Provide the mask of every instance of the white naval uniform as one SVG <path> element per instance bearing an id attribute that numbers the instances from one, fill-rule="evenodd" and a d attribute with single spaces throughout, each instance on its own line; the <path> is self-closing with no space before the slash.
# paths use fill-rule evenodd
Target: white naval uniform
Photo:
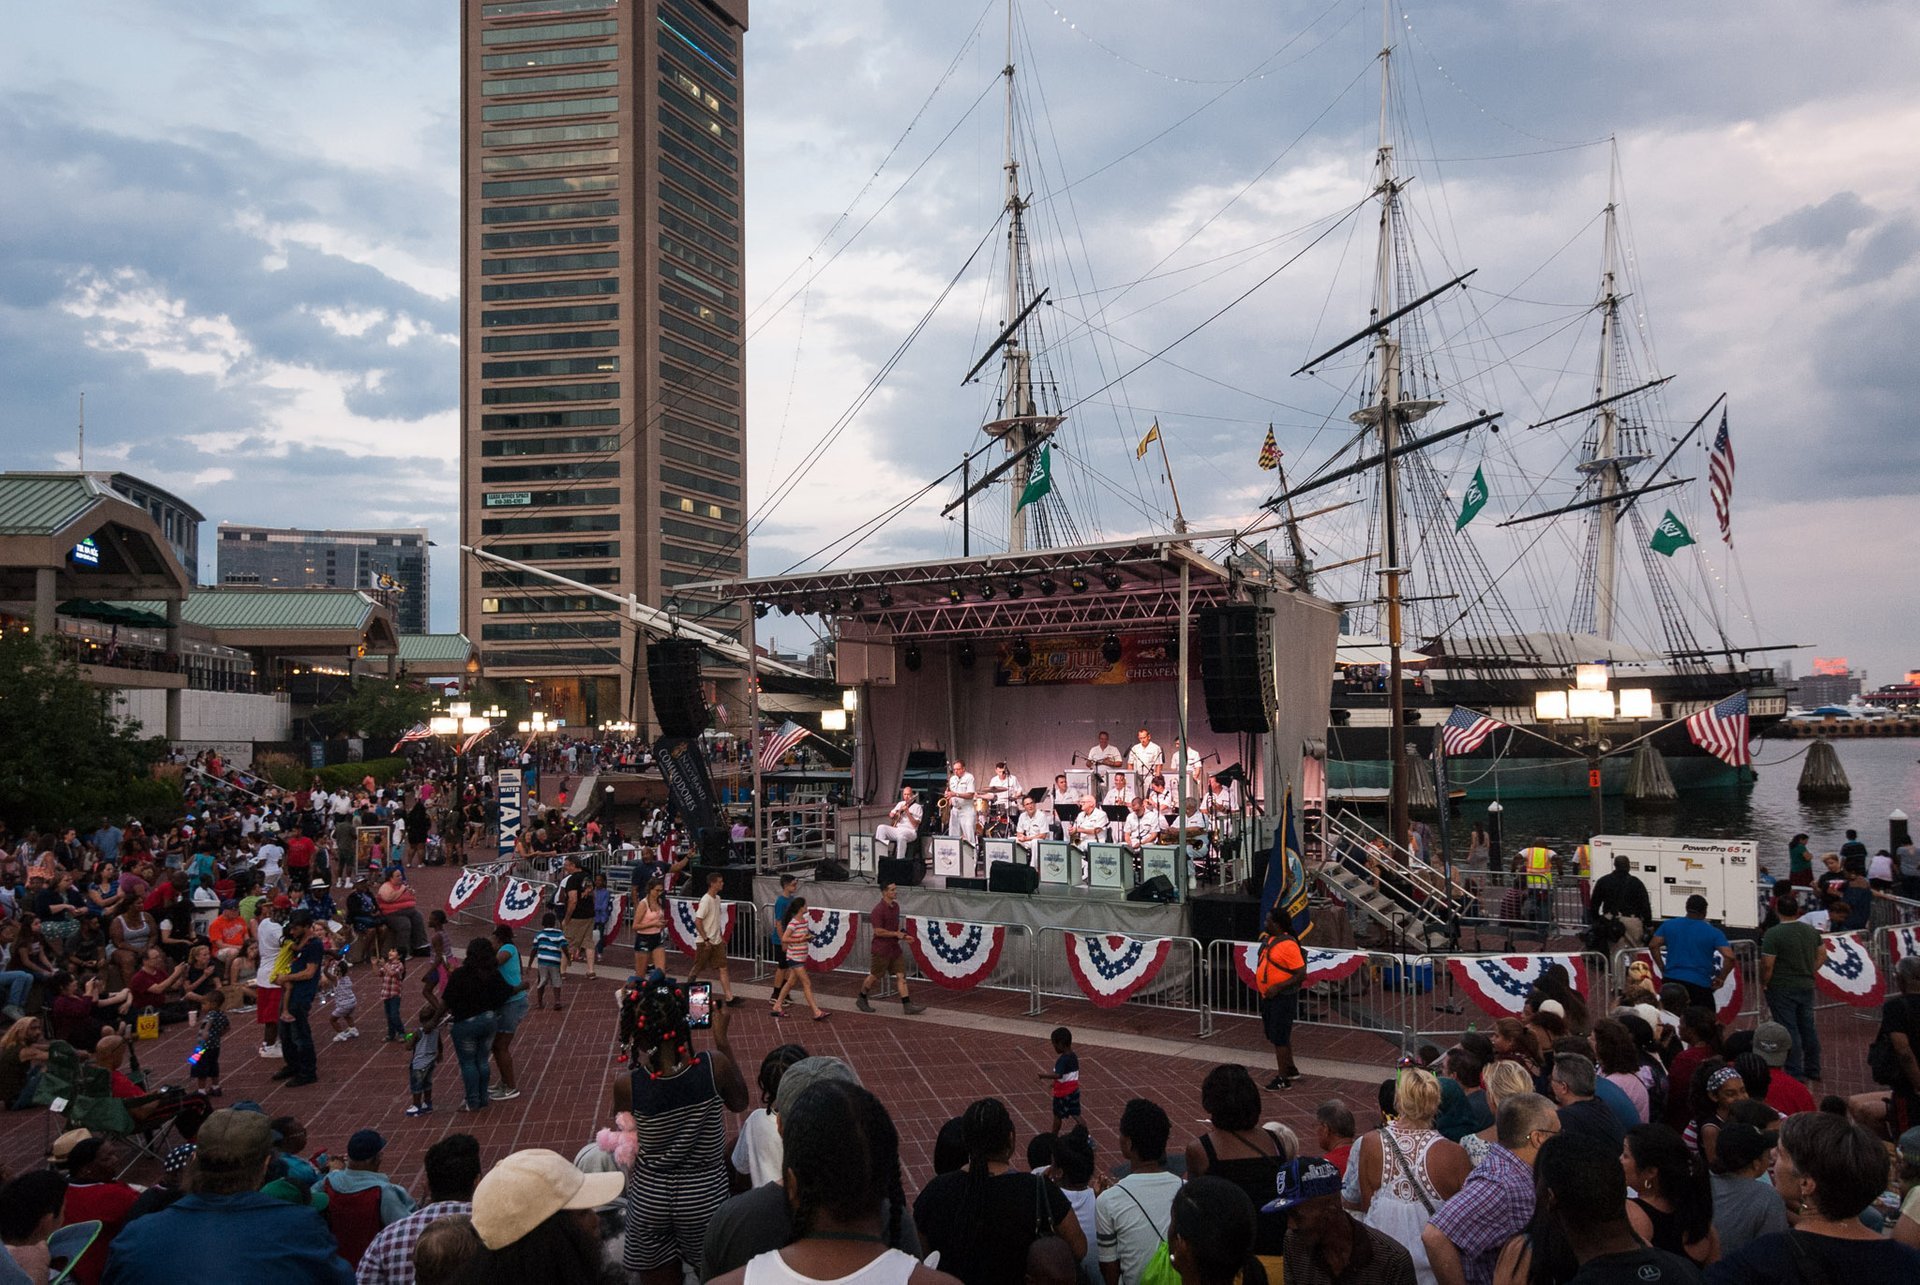
<path id="1" fill-rule="evenodd" d="M 1020 783 L 1017 774 L 1010 771 L 1003 775 L 997 772 L 989 779 L 987 790 L 991 803 L 1013 803 L 1020 794 Z"/>
<path id="2" fill-rule="evenodd" d="M 948 792 L 959 797 L 952 798 L 948 834 L 971 843 L 975 840 L 977 825 L 977 806 L 974 797 L 976 790 L 975 778 L 971 772 L 948 776 Z"/>
<path id="3" fill-rule="evenodd" d="M 1057 789 L 1049 789 L 1046 802 L 1052 814 L 1053 821 L 1059 828 L 1059 838 L 1069 838 L 1067 831 L 1068 824 L 1061 815 L 1060 810 L 1062 804 L 1073 809 L 1078 809 L 1080 795 L 1070 790 L 1063 794 Z"/>
<path id="4" fill-rule="evenodd" d="M 1163 760 L 1162 749 L 1150 739 L 1145 745 L 1136 744 L 1127 751 L 1126 760 L 1128 770 L 1138 777 L 1149 778 L 1160 768 Z"/>
<path id="5" fill-rule="evenodd" d="M 900 814 L 899 823 L 883 823 L 876 828 L 875 835 L 876 844 L 890 845 L 897 842 L 898 848 L 889 847 L 883 850 L 889 855 L 897 855 L 916 839 L 918 830 L 924 815 L 923 805 L 915 801 Z"/>
<path id="6" fill-rule="evenodd" d="M 1107 814 L 1097 805 L 1090 811 L 1083 811 L 1075 818 L 1071 840 L 1073 846 L 1084 852 L 1090 842 L 1104 841 L 1108 824 Z"/>
<path id="7" fill-rule="evenodd" d="M 1037 810 L 1030 815 L 1023 810 L 1015 822 L 1015 840 L 1025 847 L 1031 863 L 1037 863 L 1037 848 L 1039 841 L 1052 837 L 1052 823 L 1049 817 Z"/>
<path id="8" fill-rule="evenodd" d="M 1183 771 L 1198 784 L 1201 776 L 1202 756 L 1190 747 L 1177 752 L 1172 758 L 1169 767 L 1177 779 L 1179 773 Z"/>
<path id="9" fill-rule="evenodd" d="M 1196 860 L 1205 856 L 1211 828 L 1207 816 L 1195 810 L 1184 818 L 1184 826 L 1188 848 L 1188 855 Z M 1172 827 L 1177 830 L 1181 828 L 1181 822 L 1175 822 Z"/>
<path id="10" fill-rule="evenodd" d="M 1137 854 L 1142 846 L 1156 843 L 1164 824 L 1160 815 L 1150 808 L 1139 814 L 1129 814 L 1124 824 L 1124 843 Z"/>

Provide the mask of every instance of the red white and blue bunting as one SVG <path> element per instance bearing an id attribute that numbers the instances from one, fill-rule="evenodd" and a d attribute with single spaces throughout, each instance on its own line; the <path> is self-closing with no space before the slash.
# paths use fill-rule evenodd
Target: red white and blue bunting
<path id="1" fill-rule="evenodd" d="M 804 912 L 809 922 L 810 936 L 805 967 L 812 972 L 828 972 L 837 967 L 849 954 L 857 938 L 859 916 L 857 912 L 810 907 Z"/>
<path id="2" fill-rule="evenodd" d="M 920 970 L 930 982 L 950 990 L 969 990 L 984 982 L 995 968 L 1005 945 L 1008 929 L 1000 925 L 906 917 L 902 926 L 907 935 L 907 945 Z"/>
<path id="3" fill-rule="evenodd" d="M 1731 1023 L 1738 1017 L 1745 1003 L 1744 982 L 1741 968 L 1737 967 L 1730 971 L 1715 992 L 1716 1015 L 1723 1024 Z M 1646 962 L 1650 971 L 1652 983 L 1657 993 L 1662 983 L 1662 976 L 1657 962 L 1653 959 L 1650 951 L 1639 949 L 1629 953 L 1628 963 L 1638 960 Z"/>
<path id="4" fill-rule="evenodd" d="M 1879 1006 L 1883 999 L 1883 990 L 1878 968 L 1868 947 L 1860 934 L 1850 933 L 1823 934 L 1827 947 L 1826 958 L 1816 976 L 1816 982 L 1821 990 L 1849 1005 L 1866 1008 Z"/>
<path id="5" fill-rule="evenodd" d="M 1304 948 L 1307 970 L 1304 985 L 1309 986 L 1325 982 L 1338 982 L 1358 972 L 1367 963 L 1366 951 Z M 1235 942 L 1232 956 L 1236 975 L 1249 990 L 1259 992 L 1256 979 L 1261 949 L 1260 943 Z"/>
<path id="6" fill-rule="evenodd" d="M 1172 938 L 1141 939 L 1120 935 L 1085 935 L 1068 932 L 1064 937 L 1068 964 L 1077 984 L 1090 1001 L 1098 1007 L 1117 1007 L 1152 981 L 1171 954 Z"/>
<path id="7" fill-rule="evenodd" d="M 489 875 L 473 869 L 463 870 L 455 881 L 449 893 L 446 910 L 449 916 L 457 916 L 465 906 L 479 898 L 484 892 L 490 881 Z"/>
<path id="8" fill-rule="evenodd" d="M 1911 955 L 1920 954 L 1920 925 L 1900 925 L 1890 927 L 1887 931 L 1887 942 L 1891 962 L 1896 963 L 1903 958 Z"/>
<path id="9" fill-rule="evenodd" d="M 1587 993 L 1588 977 L 1585 961 L 1574 954 L 1531 954 L 1499 957 L 1481 957 L 1448 960 L 1448 968 L 1454 980 L 1481 1010 L 1495 1017 L 1520 1015 L 1527 994 L 1549 966 L 1559 963 L 1569 971 L 1573 988 L 1583 995 Z"/>
<path id="10" fill-rule="evenodd" d="M 697 909 L 699 903 L 696 899 L 666 897 L 668 932 L 676 948 L 682 953 L 690 955 L 695 953 L 698 943 Z M 735 915 L 735 903 L 722 901 L 722 942 L 731 942 Z"/>
<path id="11" fill-rule="evenodd" d="M 517 926 L 531 921 L 544 901 L 544 885 L 521 879 L 508 879 L 504 883 L 494 916 L 497 923 L 508 926 Z"/>

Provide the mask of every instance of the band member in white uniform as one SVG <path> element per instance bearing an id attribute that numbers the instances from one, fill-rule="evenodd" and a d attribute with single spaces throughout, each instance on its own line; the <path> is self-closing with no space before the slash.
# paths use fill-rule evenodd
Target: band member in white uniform
<path id="1" fill-rule="evenodd" d="M 1088 794 L 1081 799 L 1079 812 L 1072 823 L 1070 835 L 1072 845 L 1084 852 L 1089 842 L 1105 842 L 1108 823 L 1107 814 L 1100 808 L 1092 795 Z"/>
<path id="2" fill-rule="evenodd" d="M 1184 747 L 1182 740 L 1176 736 L 1173 743 L 1173 751 L 1168 761 L 1167 767 L 1177 782 L 1179 773 L 1184 770 L 1194 787 L 1189 791 L 1189 798 L 1203 794 L 1202 759 L 1198 752 Z"/>
<path id="3" fill-rule="evenodd" d="M 1162 763 L 1162 750 L 1153 740 L 1147 728 L 1141 727 L 1137 734 L 1137 743 L 1128 750 L 1126 762 L 1128 770 L 1136 777 L 1136 790 L 1141 787 L 1145 779 L 1157 772 Z"/>
<path id="4" fill-rule="evenodd" d="M 1052 822 L 1049 816 L 1040 812 L 1035 801 L 1029 797 L 1021 800 L 1021 813 L 1015 824 L 1015 840 L 1027 850 L 1029 864 L 1037 864 L 1037 849 L 1039 841 L 1052 837 Z"/>
<path id="5" fill-rule="evenodd" d="M 947 785 L 947 796 L 951 801 L 948 830 L 949 835 L 973 843 L 977 830 L 976 782 L 973 775 L 967 771 L 963 760 L 954 759 Z"/>
<path id="6" fill-rule="evenodd" d="M 1180 836 L 1179 829 L 1184 826 L 1187 855 L 1191 863 L 1190 872 L 1193 879 L 1198 881 L 1206 875 L 1209 861 L 1211 829 L 1208 817 L 1197 807 L 1176 824 L 1176 842 Z"/>
<path id="7" fill-rule="evenodd" d="M 1131 792 L 1129 788 L 1130 779 L 1123 771 L 1110 775 L 1108 788 L 1101 806 L 1110 819 L 1110 837 L 1115 843 L 1123 840 L 1122 830 L 1129 811 Z"/>
<path id="8" fill-rule="evenodd" d="M 1097 735 L 1097 743 L 1087 752 L 1086 761 L 1093 770 L 1097 781 L 1105 777 L 1110 785 L 1112 770 L 1123 767 L 1125 760 L 1118 746 L 1111 745 L 1108 732 L 1102 730 Z"/>
<path id="9" fill-rule="evenodd" d="M 1069 838 L 1070 815 L 1078 808 L 1079 798 L 1069 788 L 1066 775 L 1062 773 L 1054 777 L 1054 784 L 1047 796 L 1046 802 L 1054 823 L 1058 828 L 1058 837 Z"/>
<path id="10" fill-rule="evenodd" d="M 996 768 L 987 785 L 988 801 L 997 808 L 1003 807 L 1007 812 L 1012 812 L 1012 805 L 1020 793 L 1020 783 L 1017 775 L 1009 770 L 1005 762 L 996 763 Z"/>
<path id="11" fill-rule="evenodd" d="M 1179 814 L 1179 801 L 1177 793 L 1162 776 L 1157 775 L 1152 777 L 1146 792 L 1149 808 L 1157 813 L 1163 818 L 1171 818 Z"/>
<path id="12" fill-rule="evenodd" d="M 1136 798 L 1125 821 L 1122 841 L 1137 858 L 1143 846 L 1157 843 L 1163 828 L 1163 818 L 1148 807 L 1145 798 Z"/>
<path id="13" fill-rule="evenodd" d="M 895 804 L 889 815 L 888 822 L 877 826 L 874 839 L 878 845 L 898 844 L 898 848 L 886 848 L 882 850 L 891 855 L 899 855 L 915 840 L 924 815 L 924 810 L 911 786 L 902 786 L 900 801 Z"/>

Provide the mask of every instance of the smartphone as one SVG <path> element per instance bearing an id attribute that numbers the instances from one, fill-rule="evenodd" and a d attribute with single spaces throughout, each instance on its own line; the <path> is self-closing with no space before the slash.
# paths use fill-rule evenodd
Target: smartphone
<path id="1" fill-rule="evenodd" d="M 705 1029 L 711 1027 L 712 1019 L 711 984 L 707 983 L 693 983 L 686 986 L 689 1026 L 694 1029 Z"/>

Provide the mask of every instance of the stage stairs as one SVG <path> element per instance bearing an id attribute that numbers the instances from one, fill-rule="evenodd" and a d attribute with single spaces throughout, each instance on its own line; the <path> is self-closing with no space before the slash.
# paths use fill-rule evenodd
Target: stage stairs
<path id="1" fill-rule="evenodd" d="M 1457 925 L 1470 906 L 1470 892 L 1456 881 L 1450 884 L 1443 873 L 1350 813 L 1330 814 L 1325 819 L 1323 860 L 1310 867 L 1324 892 L 1336 896 L 1373 929 L 1379 948 L 1424 951 L 1456 948 Z"/>

